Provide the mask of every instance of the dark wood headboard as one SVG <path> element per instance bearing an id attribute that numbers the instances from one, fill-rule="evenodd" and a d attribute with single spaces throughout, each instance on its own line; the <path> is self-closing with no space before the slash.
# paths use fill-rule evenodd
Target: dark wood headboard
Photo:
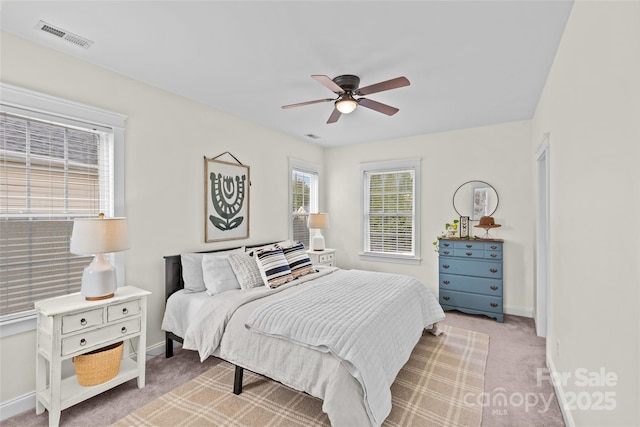
<path id="1" fill-rule="evenodd" d="M 184 284 L 182 274 L 181 255 L 176 255 L 164 256 L 165 262 L 165 299 L 169 298 L 170 295 L 179 290 L 184 288 Z M 242 246 L 228 248 L 218 249 L 210 251 L 203 251 L 198 253 L 212 253 L 236 249 Z M 250 245 L 243 246 L 249 249 L 263 246 L 276 243 L 274 242 L 270 243 Z"/>

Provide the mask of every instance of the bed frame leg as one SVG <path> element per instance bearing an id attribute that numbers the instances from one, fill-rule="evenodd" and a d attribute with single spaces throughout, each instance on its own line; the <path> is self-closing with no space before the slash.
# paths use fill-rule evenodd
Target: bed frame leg
<path id="1" fill-rule="evenodd" d="M 243 368 L 239 366 L 235 365 L 235 373 L 234 386 L 233 393 L 237 395 L 241 394 L 242 390 L 243 374 Z"/>
<path id="2" fill-rule="evenodd" d="M 165 341 L 165 356 L 166 358 L 170 358 L 173 357 L 173 340 L 167 336 Z"/>

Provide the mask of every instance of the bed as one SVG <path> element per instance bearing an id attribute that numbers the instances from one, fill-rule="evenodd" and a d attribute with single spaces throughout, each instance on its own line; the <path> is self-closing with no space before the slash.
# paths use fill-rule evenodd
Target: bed
<path id="1" fill-rule="evenodd" d="M 237 366 L 233 393 L 241 393 L 243 368 L 258 373 L 323 400 L 323 411 L 327 413 L 333 426 L 380 426 L 391 410 L 390 386 L 424 331 L 438 333 L 437 322 L 444 319 L 444 312 L 429 290 L 417 280 L 407 276 L 316 266 L 305 274 L 272 288 L 263 286 L 247 289 L 235 289 L 211 295 L 207 292 L 187 292 L 184 285 L 181 255 L 165 256 L 165 279 L 167 302 L 162 327 L 166 334 L 166 357 L 173 356 L 173 341 L 183 342 L 183 348 L 198 351 L 201 360 L 214 355 Z M 248 253 L 267 244 L 232 249 L 236 253 Z M 231 250 L 204 252 L 207 258 L 220 258 L 217 254 Z"/>

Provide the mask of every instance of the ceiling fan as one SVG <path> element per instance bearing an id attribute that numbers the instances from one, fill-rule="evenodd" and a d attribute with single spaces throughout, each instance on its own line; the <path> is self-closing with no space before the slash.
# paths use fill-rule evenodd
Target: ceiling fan
<path id="1" fill-rule="evenodd" d="M 371 109 L 390 116 L 398 112 L 399 109 L 367 98 L 359 97 L 362 96 L 411 85 L 409 81 L 406 77 L 399 77 L 364 87 L 359 89 L 360 79 L 357 75 L 339 75 L 332 79 L 325 75 L 312 75 L 311 77 L 339 96 L 336 98 L 328 98 L 281 106 L 285 109 L 319 103 L 325 102 L 334 101 L 334 110 L 327 121 L 327 124 L 334 123 L 339 119 L 342 114 L 348 114 L 355 110 L 358 105 Z"/>

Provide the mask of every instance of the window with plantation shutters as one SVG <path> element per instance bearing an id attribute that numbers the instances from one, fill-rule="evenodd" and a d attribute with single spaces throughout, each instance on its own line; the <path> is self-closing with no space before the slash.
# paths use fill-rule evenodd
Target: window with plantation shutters
<path id="1" fill-rule="evenodd" d="M 58 124 L 56 116 L 47 117 L 41 113 L 30 117 L 28 111 L 18 115 L 2 111 L 0 115 L 0 317 L 32 310 L 35 300 L 79 291 L 83 269 L 91 260 L 91 256 L 80 256 L 69 253 L 69 244 L 74 218 L 96 216 L 101 212 L 113 217 L 114 208 L 113 187 L 113 133 L 107 128 L 97 130 L 95 126 L 69 125 L 67 119 Z"/>
<path id="2" fill-rule="evenodd" d="M 419 160 L 370 163 L 361 165 L 363 192 L 363 255 L 401 259 L 419 259 L 420 254 L 419 235 L 419 190 L 420 164 Z"/>
<path id="3" fill-rule="evenodd" d="M 300 241 L 309 249 L 310 232 L 307 226 L 307 221 L 309 214 L 318 212 L 318 172 L 315 166 L 299 161 L 291 159 L 290 164 L 290 193 L 289 197 L 290 201 L 290 239 L 294 241 Z"/>

